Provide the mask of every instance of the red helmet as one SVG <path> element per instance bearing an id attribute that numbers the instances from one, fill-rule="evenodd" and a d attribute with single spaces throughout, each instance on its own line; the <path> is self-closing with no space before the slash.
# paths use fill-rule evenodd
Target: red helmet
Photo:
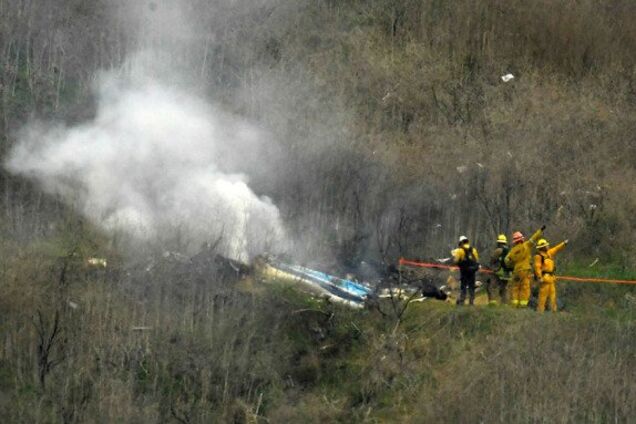
<path id="1" fill-rule="evenodd" d="M 518 231 L 513 234 L 513 243 L 517 244 L 522 242 L 525 240 L 524 235 L 520 232 Z"/>

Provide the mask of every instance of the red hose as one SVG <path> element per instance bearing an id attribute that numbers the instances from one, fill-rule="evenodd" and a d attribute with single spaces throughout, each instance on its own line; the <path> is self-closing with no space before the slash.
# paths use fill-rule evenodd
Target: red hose
<path id="1" fill-rule="evenodd" d="M 581 282 L 603 283 L 614 284 L 627 284 L 636 285 L 636 280 L 609 279 L 605 278 L 578 277 L 574 276 L 565 276 L 557 275 L 557 279 L 562 281 Z M 460 267 L 433 263 L 429 263 L 412 260 L 408 260 L 403 258 L 399 258 L 399 265 L 437 269 L 457 270 Z M 492 270 L 485 268 L 481 268 L 478 272 L 489 274 L 493 274 Z"/>

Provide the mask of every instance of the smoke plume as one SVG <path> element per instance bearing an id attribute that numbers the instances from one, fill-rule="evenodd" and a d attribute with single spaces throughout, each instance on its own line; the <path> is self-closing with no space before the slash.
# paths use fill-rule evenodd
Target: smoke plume
<path id="1" fill-rule="evenodd" d="M 224 161 L 237 158 L 232 146 L 258 146 L 262 141 L 262 134 L 246 123 L 222 113 L 203 100 L 148 75 L 142 67 L 133 72 L 118 70 L 101 75 L 96 93 L 97 109 L 92 121 L 70 127 L 47 124 L 31 124 L 24 129 L 6 164 L 9 171 L 29 177 L 40 183 L 46 192 L 60 196 L 96 224 L 110 232 L 122 231 L 138 242 L 161 242 L 178 239 L 185 249 L 195 250 L 203 243 L 217 243 L 223 254 L 243 261 L 263 251 L 281 249 L 285 237 L 278 209 L 269 198 L 257 195 L 250 189 L 245 175 L 222 172 Z"/>

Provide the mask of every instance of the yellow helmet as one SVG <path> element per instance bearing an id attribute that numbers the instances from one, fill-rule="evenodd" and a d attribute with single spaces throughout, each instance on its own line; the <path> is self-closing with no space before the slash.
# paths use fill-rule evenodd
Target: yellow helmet
<path id="1" fill-rule="evenodd" d="M 538 242 L 536 247 L 539 249 L 544 248 L 546 248 L 550 246 L 550 245 L 546 239 L 540 239 Z"/>
<path id="2" fill-rule="evenodd" d="M 499 234 L 497 238 L 497 243 L 506 244 L 508 243 L 507 238 L 505 234 Z"/>

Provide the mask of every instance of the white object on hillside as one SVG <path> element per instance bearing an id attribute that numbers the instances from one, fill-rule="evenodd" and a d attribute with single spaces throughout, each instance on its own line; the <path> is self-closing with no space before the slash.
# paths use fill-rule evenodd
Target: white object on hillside
<path id="1" fill-rule="evenodd" d="M 508 82 L 515 78 L 513 74 L 509 73 L 508 74 L 501 76 L 502 81 L 504 82 Z"/>
<path id="2" fill-rule="evenodd" d="M 101 267 L 106 268 L 107 266 L 107 260 L 103 258 L 101 258 L 91 257 L 87 259 L 87 263 L 89 266 L 96 267 Z"/>

